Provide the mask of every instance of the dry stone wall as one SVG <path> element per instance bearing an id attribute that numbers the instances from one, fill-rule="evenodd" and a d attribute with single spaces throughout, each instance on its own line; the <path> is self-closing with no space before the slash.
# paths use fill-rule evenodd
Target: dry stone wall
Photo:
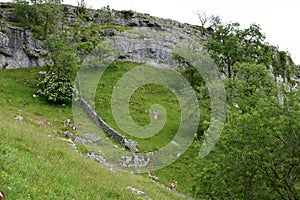
<path id="1" fill-rule="evenodd" d="M 138 143 L 137 142 L 128 140 L 122 135 L 112 128 L 99 116 L 97 114 L 87 102 L 82 98 L 79 100 L 81 106 L 86 112 L 93 121 L 109 136 L 117 142 L 122 145 L 130 149 L 132 152 L 137 153 L 138 151 L 137 147 Z"/>

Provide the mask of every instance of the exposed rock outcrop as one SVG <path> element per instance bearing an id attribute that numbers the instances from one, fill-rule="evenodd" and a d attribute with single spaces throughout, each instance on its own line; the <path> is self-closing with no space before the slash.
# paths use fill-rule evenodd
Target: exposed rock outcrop
<path id="1" fill-rule="evenodd" d="M 42 48 L 42 42 L 34 38 L 31 32 L 25 27 L 17 27 L 10 24 L 4 21 L 0 21 L 0 69 L 24 68 L 40 66 L 44 66 L 51 63 L 45 56 L 48 52 Z M 3 9 L 9 8 L 10 4 L 6 3 L 0 3 L 0 19 L 2 18 L 9 22 L 16 22 L 17 20 L 16 16 L 11 12 L 4 12 Z"/>
<path id="2" fill-rule="evenodd" d="M 200 27 L 187 24 L 183 24 L 173 20 L 167 19 L 163 19 L 144 14 L 131 11 L 118 11 L 106 9 L 94 10 L 89 10 L 86 14 L 85 23 L 79 16 L 79 11 L 77 7 L 65 5 L 63 8 L 64 16 L 64 27 L 71 27 L 79 24 L 83 27 L 89 27 L 91 22 L 96 26 L 108 24 L 120 27 L 124 27 L 127 31 L 122 31 L 112 28 L 106 28 L 99 30 L 96 34 L 100 40 L 113 39 L 116 45 L 119 55 L 118 59 L 140 62 L 158 63 L 168 64 L 172 67 L 176 67 L 170 58 L 170 52 L 178 42 L 184 39 L 188 36 L 195 37 L 196 33 L 200 33 Z M 18 18 L 14 14 L 10 3 L 0 3 L 0 19 L 4 19 L 0 24 L 0 69 L 23 68 L 50 65 L 50 61 L 46 59 L 47 51 L 42 48 L 42 42 L 34 38 L 28 27 L 17 27 L 12 25 L 11 22 L 18 22 Z M 204 40 L 209 36 L 204 36 L 200 39 Z M 128 51 L 128 49 L 134 49 L 134 51 Z"/>

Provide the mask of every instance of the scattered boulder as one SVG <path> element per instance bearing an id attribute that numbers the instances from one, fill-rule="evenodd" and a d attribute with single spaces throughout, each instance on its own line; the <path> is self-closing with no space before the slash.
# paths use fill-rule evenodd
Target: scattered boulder
<path id="1" fill-rule="evenodd" d="M 33 123 L 34 122 L 40 125 L 46 125 L 51 126 L 51 123 L 47 121 L 48 120 L 41 118 L 43 117 L 33 117 L 30 119 Z"/>
<path id="2" fill-rule="evenodd" d="M 72 132 L 67 131 L 63 132 L 64 136 L 71 139 L 73 138 L 73 134 L 71 133 Z"/>
<path id="3" fill-rule="evenodd" d="M 40 79 L 44 78 L 46 76 L 47 72 L 45 71 L 39 71 L 39 73 L 38 74 Z"/>
<path id="4" fill-rule="evenodd" d="M 99 142 L 101 138 L 98 136 L 88 133 L 89 134 L 85 134 L 83 137 L 83 139 L 87 140 L 87 142 L 92 142 L 90 143 L 95 142 Z"/>
<path id="5" fill-rule="evenodd" d="M 135 194 L 142 196 L 146 195 L 145 194 L 144 192 L 132 187 L 127 187 L 126 189 L 129 191 L 133 192 Z"/>
<path id="6" fill-rule="evenodd" d="M 96 154 L 93 152 L 90 153 L 88 153 L 87 156 L 88 157 L 91 159 L 96 161 L 104 165 L 104 166 L 112 168 L 114 166 L 108 162 L 107 161 L 104 157 L 101 156 Z"/>
<path id="7" fill-rule="evenodd" d="M 98 136 L 88 133 L 81 137 L 75 137 L 74 142 L 83 144 L 90 143 L 94 143 L 99 142 L 101 138 Z M 66 131 L 65 133 L 64 131 L 64 136 L 72 139 L 73 138 L 74 138 L 73 134 L 68 131 Z"/>
<path id="8" fill-rule="evenodd" d="M 171 145 L 172 144 L 176 146 L 181 146 L 175 141 L 171 141 Z"/>
<path id="9" fill-rule="evenodd" d="M 122 156 L 121 159 L 120 165 L 124 167 L 133 168 L 139 168 L 147 166 L 150 164 L 150 159 L 146 157 L 147 158 L 141 157 L 137 156 L 139 155 L 134 155 L 132 156 Z"/>
<path id="10" fill-rule="evenodd" d="M 23 121 L 23 117 L 18 115 L 19 116 L 14 117 L 17 118 L 15 119 L 22 122 Z"/>
<path id="11" fill-rule="evenodd" d="M 156 111 L 153 111 L 153 119 L 158 120 L 160 116 L 159 115 Z"/>
<path id="12" fill-rule="evenodd" d="M 159 178 L 156 176 L 155 177 L 155 173 L 153 170 L 152 172 L 148 172 L 148 176 L 154 181 L 158 181 Z"/>
<path id="13" fill-rule="evenodd" d="M 79 137 L 75 137 L 74 142 L 83 144 L 87 143 L 87 140 L 84 139 Z"/>
<path id="14" fill-rule="evenodd" d="M 233 103 L 233 106 L 238 109 L 240 108 L 238 104 L 237 103 Z"/>
<path id="15" fill-rule="evenodd" d="M 53 136 L 49 134 L 48 136 L 47 134 L 47 138 L 54 140 L 54 137 Z"/>
<path id="16" fill-rule="evenodd" d="M 146 192 L 144 192 L 133 187 L 130 186 L 125 189 L 133 193 L 134 194 L 138 195 L 139 196 L 143 196 L 145 199 L 150 200 L 152 199 L 144 193 Z"/>

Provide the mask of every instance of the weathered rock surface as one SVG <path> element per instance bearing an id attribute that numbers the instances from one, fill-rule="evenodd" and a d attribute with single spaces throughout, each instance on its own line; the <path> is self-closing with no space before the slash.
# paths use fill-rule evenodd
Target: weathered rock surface
<path id="1" fill-rule="evenodd" d="M 163 19 L 144 14 L 131 11 L 118 11 L 101 9 L 103 10 L 90 10 L 87 14 L 86 20 L 93 23 L 97 26 L 108 24 L 127 28 L 131 31 L 121 31 L 111 28 L 100 30 L 97 34 L 100 40 L 111 39 L 115 42 L 115 46 L 119 53 L 118 59 L 140 62 L 145 62 L 151 64 L 166 64 L 166 67 L 176 67 L 170 56 L 171 50 L 181 41 L 185 39 L 187 35 L 191 36 L 198 32 L 199 34 L 199 27 L 188 24 L 183 24 L 173 20 L 167 19 Z M 19 27 L 13 26 L 6 22 L 19 22 L 13 11 L 8 11 L 8 8 L 12 9 L 10 3 L 0 3 L 0 18 L 4 19 L 0 26 L 0 69 L 24 68 L 49 65 L 52 63 L 44 57 L 48 52 L 42 48 L 42 41 L 35 39 L 27 27 Z M 90 23 L 84 23 L 79 19 L 78 8 L 65 5 L 63 11 L 65 16 L 64 21 L 66 27 L 70 27 L 78 23 L 82 26 L 89 26 Z"/>
<path id="2" fill-rule="evenodd" d="M 6 22 L 0 21 L 0 69 L 25 68 L 29 67 L 44 66 L 51 63 L 49 60 L 45 59 L 45 55 L 48 54 L 46 50 L 42 48 L 42 42 L 34 38 L 31 32 L 25 27 L 16 27 L 11 25 Z M 16 22 L 17 19 L 13 12 L 4 12 L 3 8 L 4 9 L 9 7 L 9 3 L 0 3 L 0 19 L 3 18 L 10 22 Z"/>
<path id="3" fill-rule="evenodd" d="M 150 197 L 146 195 L 146 193 L 133 187 L 130 186 L 126 188 L 126 189 L 136 195 L 141 196 L 148 200 L 152 200 L 151 199 Z"/>
<path id="4" fill-rule="evenodd" d="M 150 165 L 151 163 L 150 159 L 136 155 L 130 156 L 121 156 L 119 159 L 118 164 L 114 163 L 111 163 L 104 158 L 104 157 L 93 152 L 91 152 L 87 154 L 87 157 L 106 166 L 111 168 L 118 167 L 122 167 L 136 169 L 145 167 Z"/>
<path id="5" fill-rule="evenodd" d="M 48 53 L 41 47 L 41 42 L 35 39 L 29 32 L 22 28 L 15 27 L 5 24 L 0 24 L 0 69 L 24 68 L 40 66 L 44 66 L 50 63 L 48 60 L 42 57 Z"/>

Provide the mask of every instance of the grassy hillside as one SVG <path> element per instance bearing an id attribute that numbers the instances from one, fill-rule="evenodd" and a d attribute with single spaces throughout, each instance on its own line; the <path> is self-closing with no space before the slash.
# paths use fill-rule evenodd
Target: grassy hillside
<path id="1" fill-rule="evenodd" d="M 71 105 L 63 106 L 49 105 L 42 97 L 36 98 L 31 97 L 35 90 L 35 86 L 38 81 L 38 71 L 41 69 L 17 69 L 19 70 L 0 71 L 0 118 L 1 122 L 0 129 L 0 189 L 4 191 L 9 199 L 143 199 L 126 190 L 129 185 L 143 191 L 149 196 L 154 199 L 180 199 L 178 196 L 164 189 L 142 176 L 112 171 L 76 152 L 67 142 L 60 140 L 59 134 L 52 131 L 58 132 L 64 128 L 61 123 L 72 115 L 71 109 Z M 19 121 L 14 118 L 18 115 L 23 116 L 23 121 Z M 44 123 L 49 121 L 50 126 Z"/>
<path id="2" fill-rule="evenodd" d="M 138 147 L 141 152 L 147 152 L 156 150 L 171 142 L 178 130 L 181 115 L 179 103 L 175 95 L 168 89 L 160 85 L 152 84 L 148 84 L 141 87 L 134 92 L 130 100 L 129 111 L 134 122 L 140 126 L 144 126 L 150 123 L 150 119 L 153 117 L 149 111 L 150 107 L 155 104 L 160 104 L 166 109 L 167 119 L 161 131 L 152 137 L 148 138 L 144 138 L 132 137 L 133 140 L 138 141 Z M 99 82 L 96 94 L 96 111 L 108 124 L 129 138 L 132 138 L 121 130 L 117 125 L 114 119 L 111 109 L 111 100 L 114 87 L 119 79 L 128 71 L 139 65 L 138 63 L 124 62 L 115 62 L 104 73 Z M 156 176 L 159 178 L 159 182 L 161 182 L 168 187 L 171 187 L 172 182 L 177 181 L 177 190 L 187 193 L 191 191 L 193 184 L 193 174 L 197 172 L 199 169 L 193 167 L 199 150 L 195 142 L 181 157 L 172 164 L 165 168 L 159 170 L 155 172 Z M 148 176 L 144 174 L 145 177 Z"/>
<path id="3" fill-rule="evenodd" d="M 72 117 L 71 105 L 57 105 L 49 104 L 43 97 L 33 98 L 38 80 L 38 71 L 47 69 L 32 68 L 5 71 L 0 71 L 0 161 L 0 190 L 4 191 L 9 199 L 144 199 L 126 190 L 129 185 L 143 191 L 153 199 L 183 199 L 152 182 L 146 174 L 134 174 L 122 173 L 116 170 L 111 170 L 85 157 L 86 148 L 82 145 L 77 146 L 82 153 L 77 153 L 62 137 L 59 131 L 64 131 L 63 121 Z M 199 151 L 199 146 L 196 141 L 175 163 L 153 173 L 158 177 L 158 181 L 169 187 L 176 181 L 175 188 L 182 193 L 195 195 L 193 189 L 196 184 L 197 190 L 203 191 L 203 195 L 209 199 L 217 196 L 220 188 L 224 188 L 220 195 L 232 196 L 238 194 L 234 192 L 230 193 L 227 188 L 237 180 L 248 180 L 240 174 L 232 179 L 226 175 L 231 173 L 235 174 L 235 171 L 226 171 L 227 160 L 223 165 L 218 159 L 232 160 L 220 150 L 220 145 L 226 141 L 226 135 L 231 138 L 231 128 L 227 124 L 227 128 L 220 139 L 214 151 L 204 159 L 200 160 L 196 159 Z M 132 116 L 137 124 L 142 125 L 149 123 L 149 113 L 145 112 L 155 103 L 160 103 L 166 107 L 169 119 L 160 133 L 149 139 L 132 138 L 139 142 L 139 150 L 144 151 L 149 151 L 157 149 L 171 141 L 174 133 L 177 129 L 178 123 L 178 107 L 175 96 L 167 89 L 159 85 L 149 84 L 137 90 L 130 99 L 131 103 L 129 107 Z M 110 107 L 110 98 L 116 81 L 129 70 L 136 66 L 136 64 L 127 62 L 123 63 L 117 62 L 107 69 L 98 85 L 97 92 L 96 110 L 109 124 L 120 131 L 113 119 Z M 239 193 L 243 194 L 249 189 L 246 182 L 239 185 L 247 188 Z M 299 180 L 294 185 L 295 191 L 299 193 Z M 264 145 L 273 145 L 273 141 L 261 143 Z M 17 121 L 16 116 L 23 116 L 23 121 Z M 297 123 L 291 121 L 297 133 Z M 239 112 L 234 109 L 230 109 L 229 113 Z M 245 123 L 241 123 L 236 128 L 243 127 Z M 240 170 L 242 165 L 234 165 Z M 265 133 L 265 127 L 261 127 L 262 132 Z M 227 186 L 225 181 L 232 181 Z M 198 181 L 198 185 L 194 182 L 196 177 Z M 240 116 L 236 114 L 233 118 L 235 119 Z M 288 127 L 281 132 L 289 131 Z M 291 119 L 298 120 L 293 115 Z M 100 129 L 94 125 L 93 129 Z M 229 142 L 227 146 L 235 144 Z M 226 169 L 219 168 L 218 164 Z M 273 195 L 270 191 L 267 195 Z M 278 181 L 274 179 L 271 183 Z M 261 190 L 257 195 L 262 194 Z"/>
<path id="4" fill-rule="evenodd" d="M 167 119 L 162 130 L 153 137 L 144 139 L 135 137 L 131 139 L 138 141 L 140 150 L 141 152 L 153 151 L 162 147 L 172 141 L 174 135 L 177 131 L 180 123 L 180 108 L 176 96 L 168 89 L 160 85 L 154 84 L 148 84 L 137 89 L 132 96 L 130 100 L 129 110 L 132 118 L 135 123 L 140 126 L 145 126 L 149 124 L 153 113 L 149 113 L 150 107 L 155 104 L 160 104 L 166 109 Z M 103 119 L 115 129 L 126 135 L 123 131 L 119 129 L 113 117 L 111 109 L 111 100 L 114 87 L 122 76 L 137 65 L 136 63 L 125 62 L 116 62 L 109 67 L 103 75 L 98 85 L 96 96 L 96 111 L 100 114 Z"/>

